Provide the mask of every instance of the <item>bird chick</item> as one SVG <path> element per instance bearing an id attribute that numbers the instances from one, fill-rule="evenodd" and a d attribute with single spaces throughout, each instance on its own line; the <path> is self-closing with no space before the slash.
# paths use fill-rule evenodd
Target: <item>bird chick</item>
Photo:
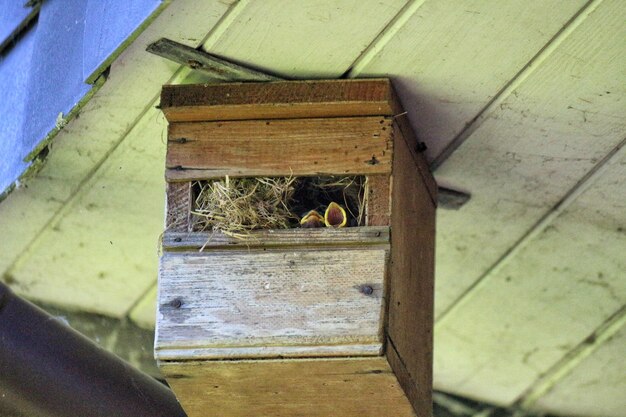
<path id="1" fill-rule="evenodd" d="M 337 228 L 346 226 L 347 220 L 347 216 L 344 208 L 335 202 L 331 202 L 327 208 L 325 212 L 324 218 L 324 222 L 327 227 L 332 227 Z"/>
<path id="2" fill-rule="evenodd" d="M 312 210 L 305 214 L 300 221 L 301 228 L 316 228 L 324 226 L 324 219 L 316 210 Z"/>

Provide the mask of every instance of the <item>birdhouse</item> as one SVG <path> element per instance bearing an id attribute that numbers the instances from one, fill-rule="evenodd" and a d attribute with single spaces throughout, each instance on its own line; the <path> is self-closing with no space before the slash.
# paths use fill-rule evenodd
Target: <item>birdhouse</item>
<path id="1" fill-rule="evenodd" d="M 351 80 L 187 85 L 165 85 L 162 90 L 161 108 L 169 123 L 165 175 L 167 183 L 167 214 L 160 264 L 155 354 L 162 372 L 190 417 L 213 415 L 222 417 L 301 416 L 382 417 L 431 416 L 434 247 L 436 186 L 389 79 Z M 236 228 L 250 225 L 237 223 L 231 231 L 210 222 L 224 221 L 222 210 L 249 211 L 251 216 L 270 215 L 286 209 L 285 222 L 258 224 L 243 233 Z M 234 208 L 267 185 L 284 187 L 262 195 L 246 209 Z M 210 194 L 214 206 L 201 206 L 207 195 L 224 189 L 240 193 L 236 197 Z M 351 203 L 346 196 L 348 185 L 353 189 Z M 246 184 L 251 190 L 237 190 Z"/>

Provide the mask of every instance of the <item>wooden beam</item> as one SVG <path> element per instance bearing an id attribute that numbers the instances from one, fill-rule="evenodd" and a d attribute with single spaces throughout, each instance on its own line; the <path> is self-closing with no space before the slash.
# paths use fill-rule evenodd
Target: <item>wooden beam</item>
<path id="1" fill-rule="evenodd" d="M 392 151 L 391 120 L 383 117 L 351 118 L 264 120 L 194 123 L 170 123 L 166 161 L 166 180 L 171 181 L 183 181 L 224 177 L 226 175 L 241 177 L 252 176 L 289 176 L 379 174 L 390 172 Z"/>

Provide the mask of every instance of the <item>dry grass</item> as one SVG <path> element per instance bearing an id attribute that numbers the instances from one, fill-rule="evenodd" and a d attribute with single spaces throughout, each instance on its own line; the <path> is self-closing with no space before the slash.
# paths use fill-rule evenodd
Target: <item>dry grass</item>
<path id="1" fill-rule="evenodd" d="M 260 229 L 280 229 L 289 228 L 291 223 L 297 219 L 288 207 L 287 202 L 291 200 L 294 192 L 294 178 L 227 178 L 223 180 L 203 181 L 193 184 L 199 188 L 194 204 L 192 229 L 199 231 L 219 231 L 233 235 L 244 234 L 250 231 Z"/>
<path id="2" fill-rule="evenodd" d="M 342 204 L 350 214 L 352 226 L 363 225 L 365 203 L 364 198 L 365 181 L 363 177 L 321 177 L 227 178 L 219 180 L 194 182 L 195 198 L 192 214 L 192 231 L 218 231 L 232 236 L 245 238 L 252 230 L 269 229 L 282 229 L 298 227 L 300 217 L 310 210 L 317 209 L 322 213 L 327 205 L 332 201 Z"/>

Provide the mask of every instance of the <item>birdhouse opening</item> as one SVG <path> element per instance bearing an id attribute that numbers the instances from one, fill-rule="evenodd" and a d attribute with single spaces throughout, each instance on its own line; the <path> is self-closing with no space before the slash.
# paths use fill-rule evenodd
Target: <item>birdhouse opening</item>
<path id="1" fill-rule="evenodd" d="M 244 236 L 248 232 L 256 230 L 302 228 L 334 228 L 366 226 L 366 217 L 367 195 L 366 190 L 367 180 L 366 176 L 266 177 L 252 177 L 232 178 L 227 176 L 219 179 L 196 181 L 192 182 L 191 230 L 199 232 L 221 232 L 237 236 Z"/>

